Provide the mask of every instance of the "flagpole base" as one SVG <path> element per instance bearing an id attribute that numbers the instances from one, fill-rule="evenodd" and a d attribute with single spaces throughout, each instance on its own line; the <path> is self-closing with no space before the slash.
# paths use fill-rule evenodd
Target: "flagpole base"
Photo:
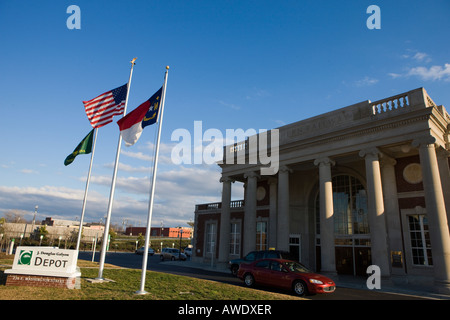
<path id="1" fill-rule="evenodd" d="M 144 290 L 137 290 L 139 291 L 135 291 L 134 294 L 137 295 L 145 295 L 149 293 L 150 292 L 148 292 Z"/>
<path id="2" fill-rule="evenodd" d="M 86 279 L 88 282 L 96 284 L 95 283 L 115 282 L 114 280 L 105 278 L 101 278 L 97 277 L 98 278 L 90 279 Z"/>

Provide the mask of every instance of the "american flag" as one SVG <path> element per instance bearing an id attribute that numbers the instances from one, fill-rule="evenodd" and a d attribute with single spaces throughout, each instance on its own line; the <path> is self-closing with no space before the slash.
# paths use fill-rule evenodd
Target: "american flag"
<path id="1" fill-rule="evenodd" d="M 99 128 L 113 121 L 113 117 L 116 115 L 122 115 L 124 110 L 126 97 L 127 93 L 127 84 L 124 85 L 104 93 L 97 97 L 91 100 L 83 102 L 87 116 L 93 128 Z"/>

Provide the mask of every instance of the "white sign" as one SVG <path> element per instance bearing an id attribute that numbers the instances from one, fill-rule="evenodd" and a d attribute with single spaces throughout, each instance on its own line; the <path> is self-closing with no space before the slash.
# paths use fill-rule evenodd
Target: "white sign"
<path id="1" fill-rule="evenodd" d="M 62 277 L 67 277 L 80 276 L 80 272 L 77 269 L 77 256 L 78 251 L 72 250 L 59 249 L 54 247 L 17 247 L 12 269 L 5 270 L 5 274 L 19 274 L 36 275 Z"/>

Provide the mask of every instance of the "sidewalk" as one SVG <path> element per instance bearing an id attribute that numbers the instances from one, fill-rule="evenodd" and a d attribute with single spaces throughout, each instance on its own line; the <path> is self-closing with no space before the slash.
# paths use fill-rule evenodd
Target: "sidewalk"
<path id="1" fill-rule="evenodd" d="M 351 288 L 356 289 L 367 290 L 391 293 L 406 295 L 416 296 L 421 297 L 427 297 L 431 299 L 450 300 L 450 295 L 433 292 L 433 286 L 428 286 L 430 287 L 425 286 L 410 284 L 396 284 L 389 280 L 388 281 L 382 280 L 381 281 L 380 289 L 374 289 L 372 290 L 368 288 L 366 283 L 367 279 L 363 277 L 354 276 L 346 275 L 338 275 L 334 280 L 337 286 L 338 287 Z"/>
<path id="2" fill-rule="evenodd" d="M 433 292 L 431 287 L 427 287 L 410 284 L 395 284 L 391 281 L 385 281 L 381 280 L 381 289 L 372 289 L 376 291 L 422 297 L 427 297 L 431 299 L 450 300 L 450 295 L 442 294 Z M 366 284 L 367 279 L 363 277 L 352 276 L 348 275 L 340 275 L 331 278 L 335 281 L 337 287 L 350 288 L 354 289 L 369 290 Z M 181 266 L 200 269 L 208 271 L 220 272 L 228 274 L 231 274 L 229 269 L 215 265 L 211 266 L 210 264 L 199 263 L 190 261 L 166 261 L 160 263 Z"/>

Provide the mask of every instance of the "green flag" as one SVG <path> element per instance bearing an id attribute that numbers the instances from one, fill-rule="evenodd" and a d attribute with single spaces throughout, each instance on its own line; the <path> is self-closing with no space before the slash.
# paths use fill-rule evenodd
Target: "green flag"
<path id="1" fill-rule="evenodd" d="M 66 166 L 72 163 L 77 155 L 80 154 L 87 154 L 91 153 L 92 149 L 93 137 L 93 133 L 95 129 L 92 129 L 89 133 L 79 144 L 71 154 L 67 156 L 64 162 L 65 166 Z"/>

